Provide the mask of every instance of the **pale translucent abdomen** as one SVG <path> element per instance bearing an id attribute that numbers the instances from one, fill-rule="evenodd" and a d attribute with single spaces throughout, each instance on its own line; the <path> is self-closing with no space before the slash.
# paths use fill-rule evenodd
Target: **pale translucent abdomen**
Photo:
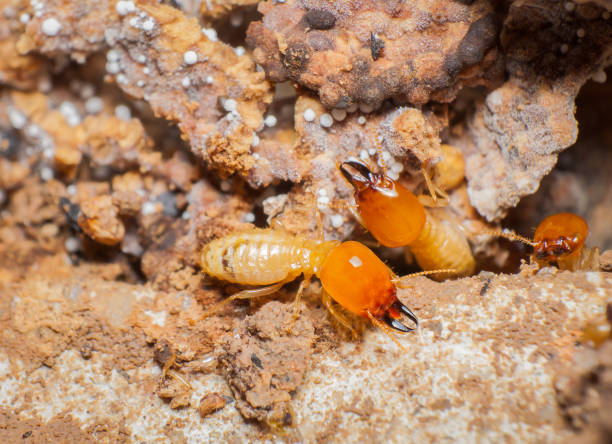
<path id="1" fill-rule="evenodd" d="M 317 249 L 317 242 L 309 240 L 301 236 L 295 236 L 283 231 L 268 229 L 254 229 L 250 231 L 229 235 L 211 242 L 205 246 L 201 254 L 200 263 L 204 272 L 210 275 L 229 282 L 253 285 L 268 285 L 291 279 L 301 274 L 315 274 L 314 269 L 319 266 L 321 261 L 312 249 Z"/>
<path id="2" fill-rule="evenodd" d="M 465 235 L 450 223 L 436 218 L 427 213 L 427 219 L 424 227 L 418 239 L 410 244 L 409 248 L 419 265 L 423 270 L 446 269 L 454 269 L 457 273 L 449 274 L 440 274 L 432 275 L 432 279 L 441 280 L 450 276 L 467 276 L 473 273 L 475 266 L 475 261 Z"/>

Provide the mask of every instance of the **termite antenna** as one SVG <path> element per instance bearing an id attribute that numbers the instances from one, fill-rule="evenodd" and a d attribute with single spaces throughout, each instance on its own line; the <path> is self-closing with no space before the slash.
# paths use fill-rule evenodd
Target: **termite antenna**
<path id="1" fill-rule="evenodd" d="M 384 159 L 383 152 L 382 143 L 381 145 L 382 136 L 376 136 L 375 141 L 378 157 L 378 163 L 382 170 L 383 174 L 385 174 L 386 176 L 387 168 L 386 163 Z"/>
<path id="2" fill-rule="evenodd" d="M 481 234 L 486 234 L 495 237 L 500 237 L 508 239 L 514 241 L 518 241 L 536 248 L 537 243 L 527 238 L 510 231 L 500 230 L 484 230 Z"/>

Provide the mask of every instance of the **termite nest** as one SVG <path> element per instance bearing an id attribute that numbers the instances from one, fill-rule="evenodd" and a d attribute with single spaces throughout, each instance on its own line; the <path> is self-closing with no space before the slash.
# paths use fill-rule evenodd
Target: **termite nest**
<path id="1" fill-rule="evenodd" d="M 541 413 L 555 392 L 566 428 L 604 437 L 609 423 L 581 394 L 588 388 L 607 407 L 606 388 L 592 380 L 608 373 L 604 352 L 610 345 L 612 171 L 609 120 L 612 89 L 607 79 L 612 43 L 612 20 L 607 2 L 534 0 L 497 2 L 486 0 L 331 2 L 317 0 L 101 1 L 72 2 L 11 0 L 0 4 L 0 307 L 8 307 L 0 321 L 13 375 L 58 366 L 72 349 L 103 373 L 113 370 L 129 383 L 147 373 L 147 387 L 172 410 L 196 411 L 204 424 L 236 422 L 238 412 L 263 440 L 272 434 L 286 441 L 337 441 L 345 413 L 374 417 L 389 434 L 401 426 L 440 438 L 419 413 L 442 420 L 441 411 L 482 406 L 463 401 L 476 393 L 492 400 L 497 393 L 482 381 L 494 374 L 506 392 L 536 395 L 508 403 L 513 422 L 532 429 L 517 440 L 549 440 L 554 417 L 533 425 L 538 414 L 522 407 L 536 405 Z M 349 402 L 337 392 L 369 391 L 375 361 L 384 360 L 398 386 L 382 375 L 378 389 L 388 396 L 409 393 L 416 410 L 393 397 L 400 418 L 392 425 L 369 395 Z M 599 363 L 543 388 L 520 367 L 506 368 L 505 354 L 527 362 L 551 380 L 562 363 L 574 372 L 579 348 Z M 324 399 L 301 389 L 329 377 L 334 413 L 309 424 L 308 405 Z M 506 431 L 510 425 L 500 420 L 490 427 L 484 413 L 468 429 Z M 472 361 L 487 373 L 467 375 L 463 362 Z M 456 388 L 437 377 L 458 373 Z M 346 381 L 334 374 L 337 362 L 346 367 Z M 448 395 L 425 392 L 419 381 Z M 502 433 L 479 436 L 486 440 L 503 439 Z M 506 412 L 491 401 L 491 412 Z M 542 356 L 553 363 L 543 370 Z"/>

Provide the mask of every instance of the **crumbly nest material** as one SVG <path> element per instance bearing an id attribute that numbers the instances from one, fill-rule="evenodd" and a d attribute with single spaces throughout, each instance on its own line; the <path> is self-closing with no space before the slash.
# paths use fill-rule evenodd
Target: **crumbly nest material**
<path id="1" fill-rule="evenodd" d="M 571 436 L 573 426 L 587 412 L 586 430 L 609 427 L 596 405 L 570 391 L 606 394 L 605 385 L 591 382 L 608 376 L 604 363 L 580 373 L 578 330 L 612 298 L 610 218 L 612 214 L 610 139 L 611 82 L 603 83 L 610 60 L 612 24 L 605 2 L 487 1 L 348 2 L 290 1 L 48 1 L 0 0 L 0 376 L 4 409 L 0 423 L 0 441 L 223 441 L 258 440 L 366 442 L 402 436 L 410 429 L 416 441 L 440 441 L 453 429 L 459 441 L 546 440 Z M 588 219 L 591 245 L 600 246 L 602 271 L 572 273 L 523 265 L 521 274 L 497 275 L 488 272 L 439 284 L 423 277 L 413 278 L 398 297 L 421 318 L 422 333 L 398 338 L 411 352 L 403 353 L 388 337 L 362 320 L 350 319 L 361 333 L 354 339 L 324 308 L 317 279 L 306 290 L 292 326 L 296 281 L 262 300 L 238 301 L 205 318 L 206 308 L 245 288 L 205 276 L 198 265 L 201 248 L 212 240 L 237 231 L 281 223 L 287 232 L 318 236 L 320 214 L 325 238 L 363 241 L 400 274 L 417 270 L 409 251 L 379 247 L 351 212 L 353 190 L 338 171 L 338 164 L 354 157 L 401 182 L 429 206 L 426 211 L 465 234 L 481 269 L 516 273 L 529 248 L 486 236 L 520 200 L 520 205 L 503 224 L 525 235 L 547 214 L 572 210 Z M 445 186 L 449 201 L 432 202 L 423 173 Z M 567 390 L 552 385 L 566 364 L 572 382 Z M 463 157 L 444 163 L 447 143 Z"/>
<path id="2" fill-rule="evenodd" d="M 446 102 L 452 101 L 461 85 L 493 84 L 501 75 L 498 46 L 498 35 L 501 23 L 491 3 L 485 1 L 469 2 L 449 1 L 433 6 L 427 1 L 402 2 L 398 1 L 352 2 L 335 4 L 316 0 L 312 1 L 262 2 L 258 7 L 264 18 L 249 27 L 247 41 L 253 48 L 254 59 L 266 70 L 267 77 L 275 81 L 290 79 L 317 92 L 323 105 L 329 108 L 345 109 L 356 103 L 377 108 L 387 99 L 421 106 L 431 100 Z"/>

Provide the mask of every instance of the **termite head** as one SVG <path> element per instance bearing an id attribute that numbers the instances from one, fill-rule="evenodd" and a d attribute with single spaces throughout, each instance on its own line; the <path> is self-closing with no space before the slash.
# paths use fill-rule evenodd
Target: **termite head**
<path id="1" fill-rule="evenodd" d="M 395 188 L 395 182 L 383 174 L 372 172 L 367 165 L 357 160 L 348 160 L 339 166 L 340 171 L 345 179 L 354 187 L 358 194 L 367 190 L 372 190 L 380 192 L 393 197 L 397 195 Z"/>
<path id="2" fill-rule="evenodd" d="M 576 251 L 580 243 L 579 236 L 575 235 L 571 237 L 560 236 L 560 237 L 553 239 L 544 239 L 535 243 L 534 254 L 537 259 L 547 260 L 551 261 L 561 257 L 569 255 Z"/>
<path id="3" fill-rule="evenodd" d="M 588 232 L 588 227 L 585 221 L 580 217 L 571 213 L 560 213 L 548 217 L 543 220 L 538 227 L 534 235 L 534 254 L 537 259 L 551 261 L 578 254 L 584 245 Z"/>

